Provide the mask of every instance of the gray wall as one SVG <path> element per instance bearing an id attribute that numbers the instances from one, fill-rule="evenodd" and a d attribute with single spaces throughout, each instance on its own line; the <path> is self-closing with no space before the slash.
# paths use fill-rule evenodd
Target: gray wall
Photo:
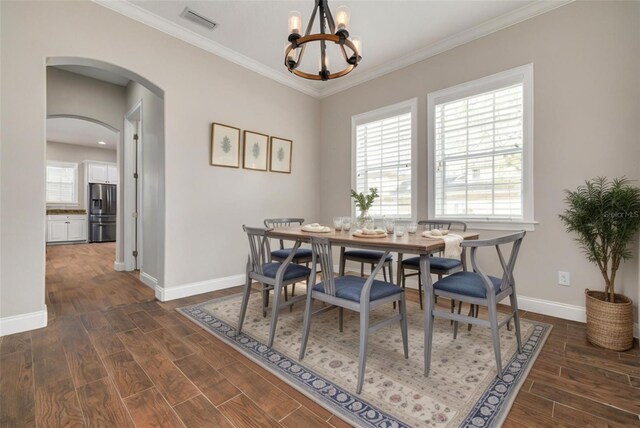
<path id="1" fill-rule="evenodd" d="M 126 101 L 127 111 L 131 110 L 138 102 L 142 100 L 142 111 L 141 154 L 142 164 L 141 168 L 142 186 L 142 266 L 141 271 L 159 281 L 163 280 L 162 272 L 164 256 L 164 146 L 164 101 L 159 97 L 141 85 L 132 81 L 126 88 Z"/>
<path id="2" fill-rule="evenodd" d="M 316 221 L 320 206 L 315 190 L 319 188 L 319 101 L 91 2 L 54 2 L 1 2 L 0 48 L 1 122 L 2 157 L 0 165 L 0 216 L 2 220 L 0 307 L 1 317 L 35 312 L 44 310 L 45 227 L 44 216 L 46 85 L 45 59 L 49 57 L 64 56 L 99 59 L 133 71 L 158 85 L 165 92 L 165 233 L 164 278 L 159 280 L 167 289 L 202 281 L 211 281 L 243 273 L 248 244 L 241 228 L 242 224 L 260 225 L 266 216 L 299 216 Z M 290 175 L 209 166 L 210 124 L 214 121 L 293 140 L 293 169 Z M 101 28 L 110 28 L 118 31 L 95 31 Z M 131 49 L 132 39 L 139 48 Z"/>
<path id="3" fill-rule="evenodd" d="M 47 141 L 46 148 L 47 149 L 46 156 L 47 161 L 53 161 L 72 162 L 78 164 L 78 205 L 62 206 L 58 204 L 51 206 L 47 206 L 47 208 L 71 208 L 86 209 L 87 184 L 85 178 L 85 168 L 84 161 L 94 161 L 111 162 L 116 163 L 117 158 L 116 154 L 116 150 L 110 150 L 71 144 Z"/>
<path id="4" fill-rule="evenodd" d="M 541 223 L 526 238 L 516 271 L 520 295 L 584 307 L 584 288 L 601 289 L 603 282 L 597 268 L 587 262 L 558 219 L 564 208 L 563 189 L 574 188 L 586 179 L 600 175 L 640 179 L 640 145 L 638 141 L 640 130 L 640 2 L 576 2 L 565 6 L 322 100 L 321 186 L 322 220 L 328 222 L 334 216 L 350 213 L 349 186 L 350 182 L 351 116 L 415 97 L 418 97 L 418 217 L 422 219 L 427 217 L 427 93 L 445 88 L 528 63 L 534 63 L 534 165 L 535 219 Z M 620 290 L 633 299 L 638 297 L 638 256 L 625 264 L 617 283 Z M 557 286 L 558 271 L 570 271 L 572 283 L 570 287 Z M 483 236 L 493 235 L 483 231 Z"/>

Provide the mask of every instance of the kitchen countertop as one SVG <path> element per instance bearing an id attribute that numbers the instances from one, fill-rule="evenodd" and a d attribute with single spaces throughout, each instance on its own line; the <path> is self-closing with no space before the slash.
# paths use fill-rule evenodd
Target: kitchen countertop
<path id="1" fill-rule="evenodd" d="M 87 213 L 85 209 L 47 209 L 46 212 L 47 215 L 84 215 Z"/>

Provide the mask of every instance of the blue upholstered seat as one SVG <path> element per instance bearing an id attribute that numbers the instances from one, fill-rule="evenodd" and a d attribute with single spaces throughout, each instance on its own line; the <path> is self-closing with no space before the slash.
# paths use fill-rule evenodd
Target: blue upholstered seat
<path id="1" fill-rule="evenodd" d="M 439 270 L 446 271 L 460 267 L 462 267 L 462 263 L 460 260 L 447 258 L 437 257 L 430 257 L 430 268 Z M 402 261 L 402 266 L 406 265 L 413 266 L 419 269 L 420 256 L 416 257 L 412 257 Z"/>
<path id="2" fill-rule="evenodd" d="M 356 302 L 360 302 L 361 291 L 367 279 L 354 276 L 335 277 L 336 297 L 350 300 Z M 370 301 L 373 301 L 403 292 L 403 289 L 392 284 L 382 281 L 374 280 L 371 288 L 370 297 Z M 319 291 L 324 293 L 324 287 L 323 283 L 318 283 L 313 288 L 314 291 Z"/>
<path id="3" fill-rule="evenodd" d="M 434 287 L 435 289 L 466 296 L 486 299 L 486 288 L 480 274 L 473 272 L 459 272 L 448 276 L 434 283 Z M 496 293 L 500 291 L 500 285 L 502 281 L 500 278 L 489 276 L 489 278 L 492 282 Z"/>
<path id="4" fill-rule="evenodd" d="M 312 271 L 307 267 L 295 264 L 289 264 L 286 270 L 283 278 L 285 281 L 297 278 L 301 278 L 308 277 Z M 277 271 L 282 264 L 273 262 L 264 264 L 263 265 L 263 271 L 264 275 L 268 277 L 275 278 Z"/>
<path id="5" fill-rule="evenodd" d="M 379 251 L 357 250 L 350 250 L 344 252 L 345 256 L 350 257 L 355 257 L 364 259 L 368 259 L 374 262 L 378 261 L 384 253 Z M 393 257 L 389 254 L 384 261 L 392 261 Z"/>
<path id="6" fill-rule="evenodd" d="M 293 248 L 286 248 L 284 249 L 276 250 L 271 252 L 272 257 L 280 259 L 286 259 L 289 255 Z M 294 260 L 298 258 L 312 258 L 312 250 L 305 248 L 298 248 L 295 253 Z"/>

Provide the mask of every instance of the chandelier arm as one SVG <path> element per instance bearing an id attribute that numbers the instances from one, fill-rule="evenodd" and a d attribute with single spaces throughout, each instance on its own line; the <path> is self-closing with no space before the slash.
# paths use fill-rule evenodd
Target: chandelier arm
<path id="1" fill-rule="evenodd" d="M 349 57 L 347 55 L 346 50 L 344 46 L 345 46 L 344 44 L 340 44 L 340 49 L 343 55 L 344 60 L 347 62 L 348 62 Z"/>
<path id="2" fill-rule="evenodd" d="M 298 51 L 298 55 L 295 68 L 297 68 L 300 64 L 302 60 L 304 53 L 304 52 L 306 48 L 306 44 L 303 44 L 301 47 L 299 53 Z"/>
<path id="3" fill-rule="evenodd" d="M 335 23 L 329 7 L 328 2 L 327 0 L 321 0 L 324 4 L 325 10 L 325 14 L 327 22 L 328 23 L 331 34 L 335 34 L 336 30 L 335 29 Z"/>
<path id="4" fill-rule="evenodd" d="M 306 29 L 305 32 L 304 36 L 308 36 L 311 32 L 314 21 L 319 7 L 319 3 L 315 3 L 317 4 L 315 5 L 310 19 Z"/>

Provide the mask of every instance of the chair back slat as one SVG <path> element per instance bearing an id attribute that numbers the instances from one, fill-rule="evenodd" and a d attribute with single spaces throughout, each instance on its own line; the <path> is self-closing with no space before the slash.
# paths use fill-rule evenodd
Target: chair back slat
<path id="1" fill-rule="evenodd" d="M 262 275 L 263 273 L 263 264 L 271 262 L 271 253 L 269 239 L 265 233 L 271 229 L 246 227 L 244 224 L 243 229 L 247 234 L 249 242 L 250 253 L 249 254 L 251 267 L 253 271 Z"/>
<path id="2" fill-rule="evenodd" d="M 320 263 L 321 269 L 321 279 L 324 289 L 324 293 L 335 297 L 336 290 L 333 269 L 332 247 L 329 238 L 311 237 L 311 242 L 313 253 L 313 258 L 312 262 L 315 267 L 316 263 Z"/>
<path id="3" fill-rule="evenodd" d="M 423 226 L 423 230 L 443 229 L 450 230 L 459 230 L 463 231 L 463 232 L 467 230 L 467 225 L 464 221 L 452 220 L 440 219 L 438 220 L 424 220 L 418 221 L 418 224 Z"/>
<path id="4" fill-rule="evenodd" d="M 304 218 L 271 218 L 263 220 L 265 227 L 270 229 L 274 228 L 285 227 L 289 227 L 292 225 L 302 225 L 304 222 Z M 279 241 L 280 245 L 280 249 L 284 249 L 284 242 L 281 238 Z"/>
<path id="5" fill-rule="evenodd" d="M 482 247 L 495 246 L 502 270 L 501 281 L 499 292 L 509 287 L 515 287 L 515 281 L 513 273 L 520 248 L 526 232 L 520 232 L 492 239 L 478 240 L 467 240 L 462 243 L 463 248 L 471 247 L 471 261 L 474 272 L 478 273 L 484 278 L 485 286 L 493 288 L 493 286 L 488 279 L 487 275 L 479 266 L 477 260 L 477 250 Z M 508 262 L 506 261 L 500 246 L 512 244 Z"/>

